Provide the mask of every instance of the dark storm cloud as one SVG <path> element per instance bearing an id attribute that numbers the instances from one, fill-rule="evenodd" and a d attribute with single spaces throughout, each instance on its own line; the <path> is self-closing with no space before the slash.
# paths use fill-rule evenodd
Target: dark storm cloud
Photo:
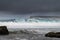
<path id="1" fill-rule="evenodd" d="M 8 11 L 15 12 L 15 14 L 27 14 L 32 13 L 30 14 L 34 13 L 36 14 L 38 11 L 38 13 L 37 15 L 46 15 L 50 13 L 39 13 L 40 12 L 47 12 L 60 11 L 60 0 L 0 0 L 0 11 Z M 57 13 L 53 13 L 55 16 L 56 14 Z M 51 15 L 53 14 L 52 13 L 50 14 Z M 58 12 L 57 16 L 59 14 Z M 36 12 L 36 13 L 35 13 L 35 12 Z"/>

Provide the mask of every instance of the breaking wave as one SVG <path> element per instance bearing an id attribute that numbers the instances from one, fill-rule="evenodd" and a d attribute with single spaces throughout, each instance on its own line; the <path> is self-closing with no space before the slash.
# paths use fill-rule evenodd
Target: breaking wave
<path id="1" fill-rule="evenodd" d="M 8 27 L 9 28 L 46 28 L 53 27 L 51 28 L 55 27 L 56 27 L 56 28 L 60 26 L 60 20 L 58 19 L 53 19 L 49 18 L 51 19 L 47 18 L 48 19 L 44 18 L 30 18 L 26 19 L 12 19 L 4 20 L 0 20 L 0 24 L 1 26 L 4 25 Z"/>

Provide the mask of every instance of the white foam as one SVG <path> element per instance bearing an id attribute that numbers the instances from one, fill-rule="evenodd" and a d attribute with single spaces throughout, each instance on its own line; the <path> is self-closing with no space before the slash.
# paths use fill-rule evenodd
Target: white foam
<path id="1" fill-rule="evenodd" d="M 41 22 L 37 23 L 33 22 L 32 23 L 28 22 L 0 22 L 0 26 L 3 26 L 4 25 L 8 27 L 9 28 L 58 28 L 60 26 L 60 22 L 55 23 L 57 22 Z"/>

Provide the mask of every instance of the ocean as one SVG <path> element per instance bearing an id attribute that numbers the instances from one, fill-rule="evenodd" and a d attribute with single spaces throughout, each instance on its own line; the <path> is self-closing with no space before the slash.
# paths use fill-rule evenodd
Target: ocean
<path id="1" fill-rule="evenodd" d="M 19 20 L 12 20 L 14 21 L 8 20 L 8 22 L 5 22 L 7 20 L 3 20 L 4 22 L 0 22 L 0 26 L 4 26 L 2 25 L 7 26 L 9 33 L 9 35 L 0 35 L 0 40 L 60 40 L 60 38 L 55 38 L 45 37 L 45 34 L 49 32 L 60 32 L 60 21 L 58 20 L 53 19 L 55 20 L 52 19 L 46 19 L 48 20 L 44 19 L 39 19 L 41 18 L 36 19 L 32 18 L 34 19 L 30 19 L 24 20 L 26 19 L 21 20 L 23 19 Z"/>
<path id="2" fill-rule="evenodd" d="M 21 28 L 22 29 L 18 28 L 14 28 L 16 29 L 9 28 L 11 29 L 7 29 L 11 32 L 12 30 L 12 33 L 8 34 L 10 35 L 0 35 L 0 40 L 60 40 L 60 38 L 55 38 L 45 37 L 45 35 L 47 32 L 54 31 L 55 32 L 56 31 L 60 31 L 60 28 L 29 28 L 27 29 Z M 20 30 L 24 30 L 22 31 L 26 32 L 30 34 L 23 33 L 20 33 Z M 15 32 L 16 30 L 16 33 L 13 32 Z M 31 32 L 31 30 L 32 30 L 32 31 Z"/>

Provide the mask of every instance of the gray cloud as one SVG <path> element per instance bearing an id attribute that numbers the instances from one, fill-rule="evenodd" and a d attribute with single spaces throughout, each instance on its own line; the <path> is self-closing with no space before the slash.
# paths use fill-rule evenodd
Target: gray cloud
<path id="1" fill-rule="evenodd" d="M 11 11 L 24 12 L 34 12 L 47 11 L 53 11 L 51 10 L 56 11 L 54 10 L 58 11 L 56 10 L 60 11 L 60 7 L 59 3 L 60 5 L 60 0 L 0 0 L 0 10 L 6 10 Z"/>
<path id="2" fill-rule="evenodd" d="M 0 0 L 0 11 L 13 12 L 15 13 L 8 13 L 11 14 L 17 14 L 28 15 L 32 14 L 30 15 L 48 15 L 46 16 L 51 15 L 53 15 L 51 16 L 55 15 L 59 16 L 60 14 L 58 13 L 51 13 L 52 12 L 58 12 L 59 11 L 60 13 L 60 0 Z M 6 13 L 4 14 L 9 14 L 7 13 Z M 42 12 L 43 12 L 43 13 L 42 14 Z M 50 13 L 49 13 L 49 12 L 50 12 Z"/>

